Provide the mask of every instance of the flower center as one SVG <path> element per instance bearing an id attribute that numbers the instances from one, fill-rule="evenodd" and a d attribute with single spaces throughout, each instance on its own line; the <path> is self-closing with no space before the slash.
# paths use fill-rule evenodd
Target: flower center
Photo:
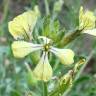
<path id="1" fill-rule="evenodd" d="M 49 44 L 45 44 L 44 47 L 44 51 L 47 51 L 47 53 L 50 48 L 50 45 Z"/>

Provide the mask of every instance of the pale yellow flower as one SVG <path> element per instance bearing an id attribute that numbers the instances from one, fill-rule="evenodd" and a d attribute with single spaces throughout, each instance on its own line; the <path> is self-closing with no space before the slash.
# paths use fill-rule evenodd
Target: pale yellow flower
<path id="1" fill-rule="evenodd" d="M 95 26 L 96 18 L 93 12 L 92 11 L 88 11 L 88 10 L 84 12 L 84 11 L 83 7 L 80 8 L 79 17 L 79 29 L 81 29 L 82 30 L 83 28 L 83 32 L 81 33 L 86 33 L 91 35 L 96 36 L 96 30 Z"/>
<path id="2" fill-rule="evenodd" d="M 50 45 L 51 40 L 49 38 L 42 36 L 40 36 L 39 39 L 43 39 L 44 43 L 43 41 L 43 44 L 36 44 L 30 43 L 23 41 L 17 41 L 13 42 L 12 47 L 13 53 L 15 57 L 22 58 L 31 53 L 35 51 L 39 50 L 43 51 L 43 53 L 39 62 L 33 72 L 35 77 L 39 80 L 44 80 L 45 82 L 51 79 L 52 75 L 52 68 L 50 64 L 49 65 L 48 56 L 48 52 L 51 52 L 57 56 L 61 62 L 62 63 L 66 65 L 72 64 L 74 61 L 74 52 L 70 49 L 59 49 L 54 47 Z"/>
<path id="3" fill-rule="evenodd" d="M 84 11 L 83 7 L 80 8 L 79 17 L 79 28 L 82 29 L 86 30 L 91 29 L 93 29 L 95 26 L 95 22 L 96 18 L 93 12 L 88 10 L 84 12 Z"/>
<path id="4" fill-rule="evenodd" d="M 52 40 L 48 38 L 43 36 L 39 36 L 38 39 L 42 39 L 43 43 L 41 44 L 35 44 L 31 42 L 24 41 L 20 40 L 22 41 L 14 41 L 12 45 L 12 49 L 14 56 L 18 58 L 22 58 L 35 51 L 40 50 L 41 50 L 43 54 L 42 55 L 40 60 L 33 72 L 35 77 L 39 80 L 42 80 L 46 82 L 47 81 L 51 79 L 52 75 L 53 71 L 52 73 L 52 68 L 50 64 L 49 65 L 48 57 L 48 53 L 51 52 L 57 56 L 61 62 L 62 63 L 67 65 L 68 64 L 72 64 L 74 61 L 74 52 L 70 49 L 59 49 L 52 46 L 52 42 L 51 42 Z M 9 22 L 9 30 L 12 35 L 15 39 L 22 38 L 20 39 L 27 40 L 24 38 L 28 38 L 32 35 L 33 29 L 36 23 L 38 17 L 38 13 L 39 13 L 36 7 L 35 10 L 36 11 L 29 11 L 24 13 L 19 16 L 18 16 L 12 21 Z"/>
<path id="5" fill-rule="evenodd" d="M 8 23 L 9 32 L 10 32 L 12 36 L 16 39 L 20 38 L 21 39 L 26 39 L 24 38 L 29 39 L 30 39 L 30 35 L 31 36 L 36 23 L 38 18 L 40 14 L 40 13 L 37 6 L 35 6 L 34 11 L 29 11 L 25 12 L 22 14 L 16 17 L 11 21 Z"/>

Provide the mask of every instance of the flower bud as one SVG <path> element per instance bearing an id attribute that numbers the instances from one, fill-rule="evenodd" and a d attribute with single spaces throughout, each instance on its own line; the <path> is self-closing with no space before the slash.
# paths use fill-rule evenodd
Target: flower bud
<path id="1" fill-rule="evenodd" d="M 59 12 L 61 9 L 64 3 L 64 1 L 62 0 L 57 0 L 59 1 L 55 2 L 54 7 L 54 9 L 52 9 L 56 12 Z"/>
<path id="2" fill-rule="evenodd" d="M 73 77 L 74 73 L 73 75 L 73 70 L 69 70 L 68 74 L 67 72 L 63 77 L 61 77 L 60 81 L 60 85 L 65 85 L 65 87 L 71 87 L 72 85 Z"/>
<path id="3" fill-rule="evenodd" d="M 81 65 L 85 63 L 86 60 L 84 59 L 80 59 L 82 60 L 79 60 L 76 64 L 74 68 L 74 72 L 76 73 L 79 69 Z"/>

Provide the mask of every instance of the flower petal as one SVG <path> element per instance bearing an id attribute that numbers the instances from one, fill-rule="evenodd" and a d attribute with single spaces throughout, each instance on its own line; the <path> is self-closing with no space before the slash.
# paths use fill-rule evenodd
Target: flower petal
<path id="1" fill-rule="evenodd" d="M 39 39 L 42 39 L 44 44 L 47 44 L 51 42 L 51 39 L 48 38 L 44 36 L 38 36 Z"/>
<path id="2" fill-rule="evenodd" d="M 41 58 L 41 59 L 36 67 L 33 72 L 35 76 L 38 80 L 42 80 L 46 82 L 47 81 L 51 79 L 52 75 L 52 68 L 50 64 L 49 63 L 47 53 L 43 53 L 42 57 Z"/>
<path id="3" fill-rule="evenodd" d="M 19 38 L 23 39 L 21 38 L 25 39 L 23 38 L 30 38 L 28 37 L 32 35 L 31 34 L 33 31 L 35 25 L 38 17 L 39 17 L 40 13 L 39 15 L 39 10 L 37 15 L 37 6 L 34 11 L 29 11 L 25 12 L 22 14 L 14 18 L 12 22 L 11 20 L 8 24 L 9 30 L 12 35 L 15 39 Z"/>
<path id="4" fill-rule="evenodd" d="M 83 29 L 91 29 L 95 27 L 95 20 L 96 20 L 95 16 L 93 12 L 86 10 L 88 11 L 84 12 L 83 7 L 81 7 L 79 13 L 79 28 L 81 29 L 85 28 Z"/>
<path id="5" fill-rule="evenodd" d="M 50 50 L 52 52 L 60 59 L 61 63 L 66 65 L 74 63 L 74 52 L 70 49 L 60 49 L 52 47 Z"/>
<path id="6" fill-rule="evenodd" d="M 30 43 L 28 43 L 24 41 L 14 41 L 12 45 L 12 49 L 14 56 L 18 58 L 22 58 L 29 54 L 30 53 L 34 51 L 38 50 L 42 48 L 42 45 Z"/>
<path id="7" fill-rule="evenodd" d="M 96 29 L 91 29 L 93 30 L 84 30 L 83 33 L 86 33 L 91 35 L 96 36 Z"/>

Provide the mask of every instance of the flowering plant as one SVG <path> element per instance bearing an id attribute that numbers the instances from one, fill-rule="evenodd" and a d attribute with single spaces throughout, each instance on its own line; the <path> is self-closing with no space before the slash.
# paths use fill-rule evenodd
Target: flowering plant
<path id="1" fill-rule="evenodd" d="M 85 33 L 96 36 L 95 22 L 96 18 L 93 12 L 86 10 L 88 11 L 84 11 L 83 7 L 80 7 L 79 16 L 79 24 L 76 30 L 73 32 L 69 34 L 64 34 L 64 32 L 61 32 L 60 34 L 60 28 L 59 21 L 55 21 L 56 18 L 53 19 L 53 21 L 51 21 L 51 17 L 47 8 L 46 10 L 47 16 L 44 18 L 41 25 L 43 25 L 42 27 L 39 25 L 38 25 L 42 17 L 39 10 L 38 6 L 35 6 L 33 10 L 28 11 L 16 17 L 11 21 L 8 24 L 9 31 L 14 38 L 15 40 L 12 44 L 12 50 L 15 58 L 23 58 L 27 56 L 32 54 L 35 55 L 34 52 L 38 52 L 36 56 L 39 56 L 39 62 L 34 69 L 29 66 L 29 64 L 26 65 L 26 66 L 28 70 L 31 74 L 31 76 L 37 80 L 37 82 L 43 82 L 44 86 L 44 92 L 43 96 L 60 96 L 65 93 L 67 89 L 72 87 L 73 81 L 78 71 L 78 69 L 84 62 L 85 64 L 85 59 L 80 59 L 76 64 L 75 60 L 74 55 L 75 57 L 75 51 L 74 51 L 69 47 L 64 49 L 65 45 L 67 45 L 79 36 L 83 35 Z M 65 66 L 70 66 L 75 63 L 74 68 L 73 68 L 67 73 L 60 76 L 60 79 L 59 77 L 54 75 L 54 65 L 53 67 L 51 63 L 49 64 L 49 60 L 50 61 L 50 63 L 52 58 L 55 59 L 54 61 L 58 60 L 59 63 L 58 64 L 62 63 Z M 54 87 L 50 90 L 47 89 L 47 85 L 51 80 L 56 81 L 57 79 L 57 83 L 56 88 Z M 61 0 L 60 1 L 59 3 L 61 4 L 59 7 L 55 7 L 59 4 L 57 3 L 55 4 L 54 9 L 56 12 L 60 11 L 60 10 L 62 6 Z M 40 34 L 39 29 L 42 29 Z M 53 56 L 56 55 L 57 59 Z M 60 36 L 63 34 L 65 36 Z M 37 27 L 39 26 L 40 28 Z M 63 48 L 58 48 L 61 47 Z M 43 26 L 43 30 L 42 28 Z"/>

